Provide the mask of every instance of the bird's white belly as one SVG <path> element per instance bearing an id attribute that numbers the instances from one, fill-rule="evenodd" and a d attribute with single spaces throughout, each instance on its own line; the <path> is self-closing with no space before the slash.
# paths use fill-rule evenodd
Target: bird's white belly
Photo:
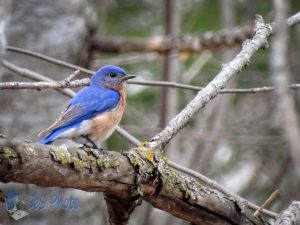
<path id="1" fill-rule="evenodd" d="M 125 94 L 122 92 L 120 101 L 118 105 L 112 111 L 103 113 L 89 120 L 86 120 L 81 123 L 79 127 L 72 128 L 59 135 L 57 138 L 73 138 L 71 139 L 77 138 L 81 136 L 87 136 L 98 145 L 101 145 L 103 141 L 107 139 L 114 131 L 118 125 L 122 117 L 124 111 L 125 103 Z"/>
<path id="2" fill-rule="evenodd" d="M 88 135 L 91 131 L 92 125 L 92 120 L 86 120 L 82 122 L 79 127 L 73 128 L 70 129 L 64 132 L 56 138 L 74 138 L 79 137 L 84 135 Z"/>

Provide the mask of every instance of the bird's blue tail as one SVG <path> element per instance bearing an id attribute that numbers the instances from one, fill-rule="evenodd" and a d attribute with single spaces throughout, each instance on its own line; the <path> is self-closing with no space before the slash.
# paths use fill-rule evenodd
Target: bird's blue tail
<path id="1" fill-rule="evenodd" d="M 71 128 L 67 127 L 63 127 L 65 128 L 60 128 L 53 131 L 49 134 L 43 138 L 38 141 L 39 144 L 51 144 L 54 140 L 56 138 L 60 135 L 65 131 Z"/>
<path id="2" fill-rule="evenodd" d="M 49 134 L 43 138 L 38 141 L 39 144 L 51 144 L 55 139 L 66 131 L 72 128 L 76 128 L 76 127 L 80 126 L 80 123 L 76 123 L 72 124 L 68 125 L 70 126 L 60 127 L 54 130 Z"/>
<path id="3" fill-rule="evenodd" d="M 51 144 L 51 143 L 58 135 L 57 129 L 56 131 L 54 131 L 49 134 L 43 138 L 38 141 L 39 144 Z"/>

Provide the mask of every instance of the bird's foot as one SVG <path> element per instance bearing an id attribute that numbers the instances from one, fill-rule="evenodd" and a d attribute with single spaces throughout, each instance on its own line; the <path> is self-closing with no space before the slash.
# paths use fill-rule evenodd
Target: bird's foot
<path id="1" fill-rule="evenodd" d="M 104 153 L 104 149 L 102 148 L 96 148 L 98 149 L 91 148 L 90 150 L 95 157 L 100 158 L 100 155 Z"/>

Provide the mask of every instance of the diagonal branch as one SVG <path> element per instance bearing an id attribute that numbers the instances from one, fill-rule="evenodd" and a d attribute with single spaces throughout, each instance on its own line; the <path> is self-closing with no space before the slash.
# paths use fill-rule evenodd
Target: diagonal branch
<path id="1" fill-rule="evenodd" d="M 224 88 L 228 81 L 237 73 L 241 71 L 243 67 L 249 63 L 251 57 L 258 49 L 267 45 L 267 39 L 271 33 L 272 29 L 270 25 L 265 24 L 261 16 L 257 16 L 255 23 L 255 34 L 253 38 L 244 42 L 241 50 L 235 58 L 229 63 L 223 66 L 222 70 L 220 72 L 204 89 L 200 91 L 190 103 L 173 119 L 163 131 L 152 138 L 150 145 L 152 148 L 156 148 L 163 149 L 168 142 L 184 127 L 188 124 L 191 120 L 199 111 L 202 108 L 213 98 L 218 94 L 220 90 Z"/>

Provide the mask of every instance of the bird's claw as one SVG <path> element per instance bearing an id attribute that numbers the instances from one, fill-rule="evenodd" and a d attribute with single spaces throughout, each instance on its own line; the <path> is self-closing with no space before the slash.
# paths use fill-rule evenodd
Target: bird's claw
<path id="1" fill-rule="evenodd" d="M 105 149 L 101 148 L 94 149 L 93 148 L 89 150 L 93 153 L 92 154 L 97 158 L 100 158 L 100 155 L 105 151 L 103 150 Z"/>

